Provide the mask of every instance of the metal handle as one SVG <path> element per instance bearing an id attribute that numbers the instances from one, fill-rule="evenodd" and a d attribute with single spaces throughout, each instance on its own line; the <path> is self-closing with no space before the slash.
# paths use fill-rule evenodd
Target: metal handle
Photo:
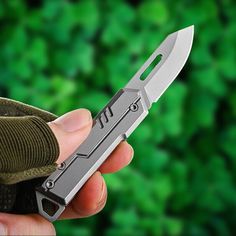
<path id="1" fill-rule="evenodd" d="M 64 162 L 59 166 L 57 170 L 50 175 L 41 186 L 36 189 L 37 202 L 40 214 L 49 220 L 52 221 L 56 220 L 68 204 L 88 179 L 100 166 L 122 140 L 126 139 L 148 114 L 148 110 L 146 106 L 139 90 L 131 89 L 122 89 L 117 93 L 100 113 L 96 117 L 91 131 L 88 137 L 72 155 Z"/>

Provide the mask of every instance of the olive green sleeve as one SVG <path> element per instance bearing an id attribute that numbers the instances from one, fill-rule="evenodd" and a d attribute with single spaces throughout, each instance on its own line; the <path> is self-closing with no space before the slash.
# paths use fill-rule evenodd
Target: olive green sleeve
<path id="1" fill-rule="evenodd" d="M 59 153 L 59 148 L 55 137 L 46 122 L 40 118 L 35 116 L 24 116 L 22 117 L 0 117 L 0 183 L 11 184 L 25 180 L 48 175 L 56 169 L 55 161 L 57 160 Z"/>
<path id="2" fill-rule="evenodd" d="M 0 97 L 0 212 L 4 212 L 21 214 L 34 213 L 38 213 L 37 203 L 35 195 L 35 187 L 41 185 L 48 175 L 56 169 L 55 161 L 57 160 L 59 153 L 59 147 L 56 138 L 46 123 L 55 120 L 57 116 L 47 111 L 10 99 Z"/>
<path id="3" fill-rule="evenodd" d="M 37 116 L 44 120 L 44 121 L 49 122 L 54 120 L 58 117 L 57 116 L 49 112 L 33 106 L 17 101 L 11 99 L 0 97 L 0 116 L 23 116 L 32 115 Z"/>
<path id="4" fill-rule="evenodd" d="M 56 116 L 50 113 L 34 107 L 8 99 L 0 98 L 0 183 L 5 184 L 11 184 L 30 179 L 50 175 L 56 168 L 56 161 L 59 155 L 59 148 L 58 143 L 53 133 L 47 124 L 48 121 L 54 120 Z"/>

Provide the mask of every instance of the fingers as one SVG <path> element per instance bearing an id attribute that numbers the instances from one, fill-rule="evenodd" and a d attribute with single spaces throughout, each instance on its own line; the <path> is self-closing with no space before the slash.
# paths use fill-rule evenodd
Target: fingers
<path id="1" fill-rule="evenodd" d="M 123 168 L 128 165 L 131 161 L 133 157 L 133 148 L 125 141 L 119 144 L 109 157 L 101 166 L 98 170 L 102 173 L 112 173 L 117 171 Z"/>
<path id="2" fill-rule="evenodd" d="M 110 173 L 115 172 L 119 170 L 129 164 L 132 159 L 133 155 L 133 150 L 131 146 L 125 141 L 120 143 L 108 158 L 101 166 L 98 171 L 94 173 L 77 194 L 69 205 L 65 210 L 60 217 L 60 219 L 67 219 L 85 217 L 95 214 L 101 210 L 104 206 L 106 202 L 107 196 L 107 190 L 106 185 L 101 173 Z M 60 163 L 67 159 L 71 153 L 85 140 L 91 130 L 92 124 L 92 120 L 90 112 L 84 109 L 79 109 L 68 113 L 63 116 L 52 122 L 48 123 L 50 127 L 54 133 L 58 141 L 60 148 L 60 156 L 56 163 Z"/>
<path id="3" fill-rule="evenodd" d="M 58 164 L 62 162 L 67 159 L 74 150 L 86 139 L 88 135 L 91 130 L 92 124 L 92 119 L 91 114 L 88 110 L 84 109 L 79 109 L 69 112 L 55 120 L 47 124 L 52 130 L 56 137 L 59 144 L 60 153 L 59 157 L 57 161 Z M 126 142 L 121 142 L 106 161 L 102 165 L 99 170 L 103 173 L 110 173 L 115 172 L 119 170 L 129 164 L 133 156 L 133 150 L 131 146 Z"/>
<path id="4" fill-rule="evenodd" d="M 86 217 L 93 215 L 97 213 L 102 210 L 105 205 L 107 197 L 107 190 L 105 182 L 103 178 L 99 172 L 95 172 L 85 184 L 72 201 L 60 217 L 60 219 L 68 219 Z M 133 154 L 133 150 L 131 146 L 126 142 L 121 142 L 107 160 L 102 165 L 99 170 L 104 173 L 108 173 L 117 171 L 127 165 L 128 165 L 132 158 Z"/>
<path id="5" fill-rule="evenodd" d="M 57 161 L 58 164 L 62 162 L 67 159 L 74 150 L 85 140 L 89 133 L 91 129 L 92 125 L 92 119 L 91 114 L 88 110 L 84 109 L 79 109 L 72 111 L 65 114 L 57 119 L 53 121 L 48 123 L 49 126 L 55 135 L 59 145 L 60 152 L 59 157 Z"/>
<path id="6" fill-rule="evenodd" d="M 18 215 L 4 213 L 0 213 L 0 235 L 56 235 L 56 232 L 54 227 L 50 222 L 46 220 L 38 214 Z"/>
<path id="7" fill-rule="evenodd" d="M 105 182 L 100 172 L 95 172 L 91 177 L 85 184 L 60 217 L 60 219 L 68 219 L 86 217 L 93 215 L 97 213 L 102 210 L 105 205 L 107 197 L 107 190 Z"/>

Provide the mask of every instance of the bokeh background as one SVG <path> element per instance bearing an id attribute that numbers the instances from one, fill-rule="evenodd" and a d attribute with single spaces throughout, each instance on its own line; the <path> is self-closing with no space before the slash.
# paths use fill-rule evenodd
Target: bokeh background
<path id="1" fill-rule="evenodd" d="M 82 107 L 90 109 L 94 115 L 105 105 L 118 89 L 122 88 L 159 44 L 169 33 L 190 25 L 195 24 L 195 37 L 190 58 L 178 78 L 152 108 L 150 114 L 129 139 L 135 150 L 135 156 L 131 165 L 118 173 L 105 176 L 108 186 L 109 193 L 107 205 L 103 211 L 95 216 L 84 219 L 59 221 L 54 224 L 59 235 L 70 235 L 89 236 L 94 235 L 117 236 L 162 236 L 166 235 L 173 236 L 181 235 L 198 236 L 216 235 L 229 236 L 236 234 L 236 120 L 236 2 L 232 0 L 204 0 L 194 1 L 184 0 L 180 1 L 170 0 L 129 0 L 102 0 L 71 1 L 57 0 L 13 0 L 0 2 L 0 96 L 11 98 L 45 109 L 59 115 L 74 109 Z"/>

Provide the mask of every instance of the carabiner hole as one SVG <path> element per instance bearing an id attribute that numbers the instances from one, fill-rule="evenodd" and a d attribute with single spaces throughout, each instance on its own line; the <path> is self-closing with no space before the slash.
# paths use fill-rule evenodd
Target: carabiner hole
<path id="1" fill-rule="evenodd" d="M 161 61 L 162 55 L 160 54 L 156 56 L 156 57 L 152 62 L 146 69 L 142 74 L 140 77 L 140 80 L 144 81 L 148 76 L 156 65 Z"/>
<path id="2" fill-rule="evenodd" d="M 52 202 L 47 199 L 43 198 L 42 201 L 42 205 L 43 211 L 47 213 L 48 215 L 52 217 L 58 210 L 59 208 L 59 206 L 53 202 Z"/>

